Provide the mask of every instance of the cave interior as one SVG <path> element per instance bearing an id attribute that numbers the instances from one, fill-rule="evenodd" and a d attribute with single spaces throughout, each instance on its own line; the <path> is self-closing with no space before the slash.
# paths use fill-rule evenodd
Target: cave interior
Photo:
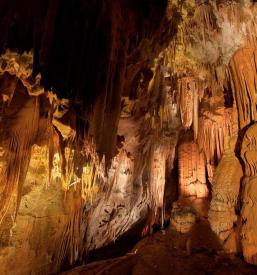
<path id="1" fill-rule="evenodd" d="M 97 275 L 214 274 L 257 274 L 257 2 L 252 0 L 114 0 L 0 0 L 0 274 L 17 275 L 38 274 Z"/>

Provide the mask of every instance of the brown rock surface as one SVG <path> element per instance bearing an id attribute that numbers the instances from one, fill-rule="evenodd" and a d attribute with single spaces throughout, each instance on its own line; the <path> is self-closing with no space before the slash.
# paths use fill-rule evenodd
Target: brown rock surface
<path id="1" fill-rule="evenodd" d="M 256 156 L 257 150 L 256 144 L 257 136 L 257 124 L 253 124 L 253 125 L 249 127 L 245 134 L 242 145 L 241 154 L 243 160 L 245 165 L 245 176 L 243 180 L 243 187 L 242 196 L 243 204 L 241 212 L 242 226 L 242 230 L 241 234 L 242 240 L 242 247 L 244 256 L 247 262 L 254 264 L 257 264 L 257 235 L 256 237 L 257 224 L 255 216 L 257 209 L 256 203 L 257 199 L 257 185 L 256 168 L 257 160 Z"/>
<path id="2" fill-rule="evenodd" d="M 172 269 L 179 274 L 243 274 L 257 271 L 232 255 L 223 255 L 223 249 L 230 253 L 243 255 L 247 262 L 257 265 L 256 203 L 257 197 L 257 125 L 256 93 L 257 87 L 256 65 L 257 61 L 257 4 L 253 1 L 94 0 L 80 1 L 38 0 L 0 0 L 0 274 L 57 274 L 85 262 L 102 249 L 108 257 L 108 249 L 124 238 L 129 243 L 128 234 L 132 232 L 139 238 L 159 229 L 163 231 L 142 240 L 136 247 L 138 253 L 88 266 L 91 273 L 169 274 Z M 172 225 L 165 231 L 170 220 Z"/>
<path id="3" fill-rule="evenodd" d="M 184 275 L 195 274 L 204 274 L 208 273 L 215 274 L 233 275 L 246 274 L 256 274 L 256 267 L 250 266 L 245 263 L 239 258 L 227 255 L 223 252 L 216 236 L 210 228 L 206 220 L 199 220 L 187 234 L 178 233 L 171 228 L 165 229 L 165 234 L 159 232 L 142 240 L 135 246 L 131 252 L 121 258 L 105 260 L 106 261 L 92 263 L 64 273 L 73 275 L 80 274 L 132 274 L 136 275 L 149 274 L 180 274 Z M 188 240 L 190 240 L 190 244 L 191 256 L 187 253 Z"/>
<path id="4" fill-rule="evenodd" d="M 196 196 L 197 198 L 201 198 L 208 197 L 208 189 L 206 183 L 206 170 L 204 158 L 204 154 L 199 151 L 198 146 L 194 141 L 184 142 L 180 144 L 178 149 L 179 169 L 179 181 L 180 197 Z"/>
<path id="5" fill-rule="evenodd" d="M 178 232 L 184 233 L 188 233 L 193 227 L 196 222 L 197 216 L 194 210 L 188 206 L 180 207 L 175 204 L 173 204 L 173 208 L 171 214 L 171 224 L 172 228 L 176 230 Z"/>
<path id="6" fill-rule="evenodd" d="M 234 153 L 227 151 L 223 155 L 219 164 L 215 172 L 215 175 L 212 184 L 212 198 L 208 215 L 210 224 L 213 231 L 218 235 L 220 239 L 224 241 L 229 238 L 229 234 L 233 234 L 238 218 L 236 214 L 236 208 L 239 200 L 239 196 L 240 182 L 243 175 L 242 168 L 239 161 L 236 157 Z"/>

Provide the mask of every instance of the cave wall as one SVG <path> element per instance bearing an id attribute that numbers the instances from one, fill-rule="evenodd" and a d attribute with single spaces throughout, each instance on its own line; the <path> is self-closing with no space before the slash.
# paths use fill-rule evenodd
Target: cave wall
<path id="1" fill-rule="evenodd" d="M 163 203 L 159 190 L 164 190 L 165 167 L 155 167 L 156 172 L 152 173 L 157 154 L 164 152 L 163 164 L 176 145 L 165 144 L 165 136 L 157 143 L 158 138 L 164 132 L 162 124 L 164 118 L 166 132 L 176 134 L 174 129 L 169 130 L 170 111 L 167 107 L 163 83 L 163 72 L 155 58 L 176 34 L 180 16 L 175 7 L 168 8 L 166 1 L 131 1 L 127 3 L 120 1 L 91 1 L 81 2 L 41 1 L 36 4 L 28 1 L 22 5 L 16 1 L 9 2 L 1 1 L 2 33 L 0 46 L 1 52 L 1 130 L 2 134 L 1 147 L 1 272 L 10 274 L 45 273 L 56 273 L 77 263 L 81 263 L 88 252 L 113 242 L 135 224 L 146 218 L 150 212 L 152 217 L 147 223 L 148 231 L 155 220 Z M 155 180 L 159 169 L 163 172 L 162 178 Z M 126 101 L 133 106 L 131 110 L 122 104 Z M 147 87 L 153 77 L 155 82 L 152 88 Z M 147 139 L 143 138 L 146 131 Z"/>
<path id="2" fill-rule="evenodd" d="M 230 252 L 243 254 L 247 262 L 256 264 L 255 214 L 255 187 L 256 55 L 256 4 L 250 2 L 240 3 L 232 0 L 228 3 L 209 1 L 202 3 L 187 1 L 79 1 L 26 1 L 22 4 L 18 1 L 1 1 L 0 38 L 0 102 L 1 106 L 0 175 L 0 261 L 2 274 L 55 273 L 83 262 L 89 252 L 114 242 L 131 228 L 143 221 L 142 235 L 151 233 L 153 225 L 163 226 L 167 214 L 165 202 L 166 176 L 174 167 L 174 159 L 178 158 L 178 201 L 185 199 L 211 199 L 208 217 L 212 230 L 216 233 L 225 249 Z"/>

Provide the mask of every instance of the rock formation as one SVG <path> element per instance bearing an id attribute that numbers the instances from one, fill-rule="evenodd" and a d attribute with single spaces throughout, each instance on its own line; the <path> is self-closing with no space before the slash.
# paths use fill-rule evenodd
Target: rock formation
<path id="1" fill-rule="evenodd" d="M 144 236 L 170 223 L 178 232 L 189 233 L 197 221 L 197 201 L 202 203 L 201 221 L 212 229 L 226 252 L 243 255 L 246 262 L 257 265 L 256 204 L 256 167 L 257 112 L 256 108 L 257 72 L 257 4 L 253 1 L 237 1 L 105 0 L 70 1 L 46 0 L 30 1 L 0 0 L 0 274 L 56 274 L 84 263 L 96 251 L 111 245 L 135 231 L 138 236 Z"/>
<path id="2" fill-rule="evenodd" d="M 238 221 L 238 217 L 235 210 L 240 199 L 239 196 L 240 182 L 243 175 L 242 168 L 239 161 L 233 152 L 226 151 L 222 157 L 216 170 L 215 171 L 215 175 L 212 184 L 212 199 L 209 212 L 209 219 L 211 226 L 213 230 L 219 237 L 222 241 L 226 241 L 229 237 L 234 231 Z"/>
<path id="3" fill-rule="evenodd" d="M 195 212 L 194 211 L 194 210 L 189 207 L 179 207 L 175 204 L 173 207 L 171 215 L 171 226 L 177 231 L 183 233 L 188 233 L 193 227 L 196 222 L 197 217 Z"/>
<path id="4" fill-rule="evenodd" d="M 179 167 L 179 179 L 180 197 L 196 196 L 197 198 L 201 198 L 208 197 L 208 188 L 206 184 L 206 169 L 205 164 L 204 157 L 203 153 L 199 151 L 198 145 L 192 141 L 184 142 L 180 145 L 178 149 Z"/>
<path id="5" fill-rule="evenodd" d="M 256 183 L 257 185 L 256 178 L 256 136 L 256 124 L 254 124 L 248 128 L 244 136 L 242 144 L 241 155 L 245 165 L 245 176 L 242 185 L 243 185 L 242 196 L 243 204 L 241 213 L 242 225 L 242 230 L 241 234 L 242 240 L 242 247 L 244 256 L 247 262 L 254 264 L 257 264 L 257 248 L 256 231 L 257 225 L 255 217 L 256 205 Z"/>

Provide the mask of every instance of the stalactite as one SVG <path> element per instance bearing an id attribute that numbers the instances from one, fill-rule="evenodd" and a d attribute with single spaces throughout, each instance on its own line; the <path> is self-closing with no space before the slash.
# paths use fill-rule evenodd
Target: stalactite
<path id="1" fill-rule="evenodd" d="M 193 83 L 192 82 L 192 78 L 183 78 L 181 81 L 180 94 L 180 108 L 182 124 L 185 129 L 187 129 L 191 127 L 193 120 L 194 100 L 194 87 L 192 87 Z"/>
<path id="2" fill-rule="evenodd" d="M 5 95 L 8 102 L 8 106 L 3 106 L 15 110 L 10 112 L 3 111 L 2 120 L 9 123 L 9 125 L 1 125 L 2 138 L 6 140 L 1 142 L 5 142 L 6 150 L 5 157 L 7 161 L 6 167 L 1 172 L 1 190 L 2 188 L 0 211 L 0 220 L 2 220 L 6 213 L 12 196 L 16 193 L 17 199 L 16 212 L 17 213 L 21 197 L 22 185 L 26 177 L 26 174 L 30 160 L 31 148 L 36 137 L 38 128 L 39 112 L 39 102 L 37 98 L 29 98 L 28 93 L 22 83 L 31 73 L 31 67 L 32 57 L 31 53 L 25 53 L 22 55 L 8 51 L 0 57 L 0 63 L 2 78 L 10 84 L 8 90 L 2 90 L 3 101 L 5 104 Z M 24 96 L 25 100 L 21 97 Z"/>
<path id="3" fill-rule="evenodd" d="M 8 72 L 9 73 L 16 76 L 18 78 L 23 80 L 21 81 L 26 81 L 31 74 L 32 72 L 33 56 L 32 52 L 24 52 L 23 54 L 19 54 L 19 53 L 14 51 L 6 50 L 5 53 L 0 56 L 0 73 Z"/>
<path id="4" fill-rule="evenodd" d="M 94 165 L 94 164 L 89 161 L 83 168 L 82 179 L 81 177 L 82 189 L 82 194 L 81 192 L 82 197 L 86 202 L 91 201 L 89 202 L 93 203 L 93 199 L 94 195 L 98 193 L 99 188 L 97 185 L 97 181 L 99 177 L 99 176 L 97 173 L 97 169 Z"/>
<path id="5" fill-rule="evenodd" d="M 205 43 L 207 39 L 206 38 L 206 33 L 210 32 L 216 29 L 217 29 L 217 18 L 215 17 L 214 8 L 212 5 L 203 3 L 198 6 L 195 11 L 194 16 L 195 21 L 198 22 L 198 25 L 201 26 L 202 39 L 204 42 Z"/>
<path id="6" fill-rule="evenodd" d="M 199 100 L 201 99 L 202 95 L 202 89 L 200 80 L 199 80 L 195 77 L 183 77 L 180 81 L 179 90 L 180 88 L 179 104 L 180 108 L 181 118 L 182 124 L 185 129 L 189 129 L 193 123 L 194 135 L 194 139 L 196 140 L 197 139 L 198 131 L 198 108 Z"/>
<path id="7" fill-rule="evenodd" d="M 95 172 L 102 181 L 105 181 L 106 177 L 105 170 L 105 160 L 104 156 L 101 160 L 96 150 L 96 146 L 93 140 L 93 139 L 88 136 L 87 136 L 84 141 L 83 147 L 81 153 L 88 161 L 88 164 L 94 166 Z"/>
<path id="8" fill-rule="evenodd" d="M 154 215 L 156 215 L 158 210 L 158 209 L 162 209 L 164 201 L 163 202 L 164 197 L 165 177 L 166 158 L 167 152 L 165 152 L 165 148 L 161 145 L 154 145 L 154 146 L 151 158 L 151 162 L 150 187 L 150 191 L 152 203 L 152 206 L 155 212 Z"/>
<path id="9" fill-rule="evenodd" d="M 166 96 L 165 103 L 163 109 L 163 117 L 162 121 L 167 124 L 167 127 L 171 127 L 171 126 L 175 119 L 174 108 L 175 102 L 174 102 L 170 93 L 167 93 Z"/>
<path id="10" fill-rule="evenodd" d="M 237 103 L 239 122 L 240 128 L 242 129 L 246 126 L 252 122 L 257 120 L 256 103 L 256 98 L 255 94 L 257 87 L 257 78 L 256 74 L 257 66 L 257 51 L 255 47 L 251 44 L 237 51 L 234 55 L 229 65 L 230 74 L 233 92 Z"/>
<path id="11" fill-rule="evenodd" d="M 6 132 L 5 135 L 7 137 L 6 152 L 7 166 L 1 176 L 1 185 L 3 189 L 1 196 L 0 213 L 0 220 L 2 220 L 7 210 L 11 196 L 17 192 L 17 210 L 22 190 L 22 186 L 30 160 L 31 148 L 36 137 L 38 128 L 39 112 L 39 104 L 37 98 L 28 98 L 24 103 L 23 101 L 23 106 L 14 113 Z M 10 108 L 18 103 L 19 97 L 12 99 Z M 18 89 L 22 89 L 20 85 Z"/>
<path id="12" fill-rule="evenodd" d="M 193 124 L 194 134 L 194 138 L 195 142 L 197 140 L 198 132 L 198 104 L 199 100 L 198 91 L 195 86 L 195 89 L 193 90 L 194 94 L 193 103 Z"/>
<path id="13" fill-rule="evenodd" d="M 199 130 L 197 142 L 198 142 L 200 150 L 201 150 L 205 153 L 207 164 L 214 165 L 221 157 L 223 153 L 224 149 L 224 140 L 226 135 L 231 135 L 232 131 L 232 110 L 228 108 L 220 107 L 216 109 L 209 111 L 205 110 L 200 114 L 199 121 Z"/>

